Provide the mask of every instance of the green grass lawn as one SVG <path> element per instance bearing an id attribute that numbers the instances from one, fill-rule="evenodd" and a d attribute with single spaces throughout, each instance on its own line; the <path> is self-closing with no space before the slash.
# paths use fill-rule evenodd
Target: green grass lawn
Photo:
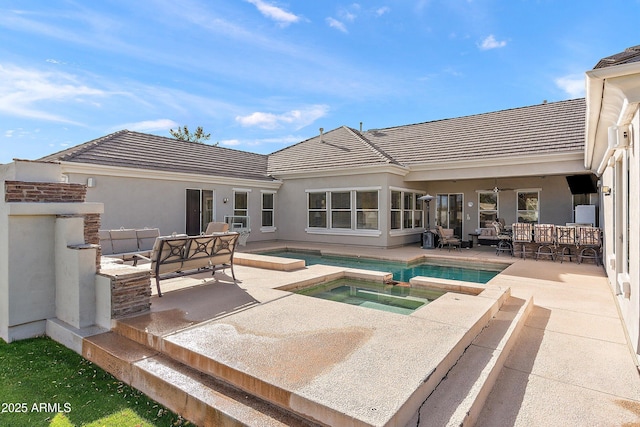
<path id="1" fill-rule="evenodd" d="M 7 344 L 0 338 L 0 426 L 53 426 L 57 427 L 84 426 L 184 426 L 192 424 L 130 387 L 76 353 L 48 338 L 35 338 Z"/>

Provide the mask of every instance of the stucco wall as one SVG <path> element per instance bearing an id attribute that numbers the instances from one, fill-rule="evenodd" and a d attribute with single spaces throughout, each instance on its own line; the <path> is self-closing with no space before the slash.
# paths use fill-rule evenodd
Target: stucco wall
<path id="1" fill-rule="evenodd" d="M 500 179 L 497 183 L 498 187 L 502 189 L 499 193 L 498 202 L 499 217 L 504 218 L 506 225 L 516 222 L 517 198 L 517 189 L 540 188 L 540 199 L 539 222 L 563 225 L 568 222 L 573 222 L 572 205 L 572 197 L 565 176 L 547 176 L 545 177 L 535 177 Z M 427 190 L 431 195 L 461 193 L 463 194 L 463 239 L 468 239 L 468 233 L 472 233 L 479 226 L 478 219 L 478 190 L 491 190 L 496 185 L 496 181 L 492 179 L 482 180 L 440 181 L 428 183 Z M 431 216 L 433 224 L 436 202 L 431 202 L 432 208 Z M 473 202 L 473 206 L 468 206 L 468 202 Z"/>
<path id="2" fill-rule="evenodd" d="M 162 235 L 174 233 L 186 233 L 186 189 L 212 190 L 214 197 L 214 220 L 223 221 L 225 215 L 233 215 L 233 189 L 248 189 L 249 214 L 251 218 L 251 234 L 248 241 L 271 240 L 277 238 L 275 232 L 261 232 L 261 190 L 269 188 L 243 183 L 216 184 L 193 181 L 169 180 L 154 178 L 150 172 L 150 179 L 114 176 L 68 173 L 69 181 L 73 183 L 86 183 L 88 178 L 94 178 L 95 186 L 87 189 L 87 202 L 103 202 L 105 211 L 101 219 L 101 229 L 136 228 L 159 228 Z M 280 203 L 276 197 L 276 207 Z M 225 197 L 229 202 L 224 203 Z"/>

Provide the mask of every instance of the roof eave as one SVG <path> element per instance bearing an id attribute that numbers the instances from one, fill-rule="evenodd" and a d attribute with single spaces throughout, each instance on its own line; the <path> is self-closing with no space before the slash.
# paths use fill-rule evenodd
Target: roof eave
<path id="1" fill-rule="evenodd" d="M 608 145 L 608 128 L 613 125 L 622 126 L 629 124 L 640 102 L 640 88 L 637 83 L 640 72 L 640 62 L 620 65 L 586 71 L 586 88 L 587 112 L 586 116 L 585 167 L 595 172 L 606 153 Z"/>
<path id="2" fill-rule="evenodd" d="M 183 181 L 196 182 L 219 185 L 237 185 L 252 186 L 273 189 L 278 189 L 282 184 L 281 180 L 264 178 L 264 180 L 256 179 L 209 175 L 192 173 L 167 171 L 102 165 L 76 162 L 59 161 L 63 174 L 71 173 L 84 174 L 94 176 L 107 176 L 129 178 L 156 179 L 170 181 Z"/>
<path id="3" fill-rule="evenodd" d="M 279 179 L 294 179 L 339 176 L 360 175 L 376 173 L 387 173 L 396 175 L 405 176 L 410 170 L 403 166 L 391 164 L 385 165 L 368 165 L 360 166 L 338 167 L 327 168 L 284 171 L 271 172 L 271 175 Z"/>

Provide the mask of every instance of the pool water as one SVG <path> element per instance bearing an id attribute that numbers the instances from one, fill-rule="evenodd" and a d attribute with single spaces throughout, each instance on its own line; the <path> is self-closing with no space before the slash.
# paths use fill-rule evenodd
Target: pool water
<path id="1" fill-rule="evenodd" d="M 465 267 L 448 265 L 440 265 L 429 263 L 408 264 L 399 262 L 363 258 L 322 255 L 316 252 L 298 251 L 273 251 L 262 253 L 266 255 L 299 259 L 303 259 L 307 265 L 322 264 L 342 267 L 355 268 L 392 273 L 394 281 L 407 282 L 413 277 L 420 276 L 432 277 L 479 283 L 486 283 L 503 269 L 499 267 L 491 268 L 480 267 L 474 268 L 471 263 L 465 263 Z"/>
<path id="2" fill-rule="evenodd" d="M 332 301 L 406 315 L 410 314 L 419 308 L 443 295 L 446 291 L 407 287 L 374 282 L 363 281 L 354 279 L 340 279 L 297 291 L 296 293 Z"/>

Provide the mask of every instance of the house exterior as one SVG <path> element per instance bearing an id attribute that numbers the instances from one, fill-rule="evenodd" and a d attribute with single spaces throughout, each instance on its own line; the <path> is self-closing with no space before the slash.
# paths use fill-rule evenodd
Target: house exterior
<path id="1" fill-rule="evenodd" d="M 640 356 L 640 201 L 640 157 L 638 151 L 640 136 L 637 132 L 640 128 L 640 45 L 600 60 L 593 70 L 586 72 L 586 96 L 587 104 L 585 158 L 585 166 L 601 178 L 601 214 L 604 234 L 603 250 L 604 266 L 626 327 L 630 344 L 636 354 Z"/>
<path id="2" fill-rule="evenodd" d="M 221 221 L 230 215 L 250 217 L 250 241 L 277 240 L 392 247 L 419 242 L 427 224 L 452 228 L 464 239 L 497 218 L 503 218 L 507 224 L 523 220 L 548 223 L 574 222 L 573 206 L 598 200 L 582 193 L 577 200 L 572 193 L 566 178 L 583 175 L 588 182 L 591 176 L 583 165 L 585 99 L 576 99 L 465 117 L 363 132 L 343 126 L 268 155 L 262 155 L 128 131 L 121 131 L 40 159 L 45 162 L 58 162 L 68 183 L 87 184 L 87 201 L 104 203 L 103 228 L 129 228 L 158 227 L 163 234 L 179 233 L 196 234 L 203 231 L 209 221 Z M 418 198 L 428 193 L 435 197 L 426 216 L 426 205 Z"/>
<path id="3" fill-rule="evenodd" d="M 616 297 L 634 353 L 640 356 L 640 233 L 639 224 L 640 162 L 637 151 L 640 125 L 640 46 L 601 60 L 594 69 L 586 72 L 586 98 L 547 103 L 469 116 L 365 131 L 342 126 L 268 155 L 257 154 L 124 130 L 33 161 L 19 160 L 0 167 L 3 184 L 0 211 L 0 334 L 6 341 L 41 334 L 44 320 L 54 316 L 78 327 L 91 323 L 93 313 L 83 311 L 94 295 L 88 270 L 69 278 L 58 273 L 58 264 L 77 265 L 92 250 L 86 238 L 72 230 L 83 217 L 85 233 L 97 224 L 103 229 L 158 227 L 162 233 L 199 234 L 209 221 L 222 221 L 231 216 L 240 218 L 240 225 L 251 230 L 249 241 L 311 242 L 391 248 L 420 242 L 424 230 L 437 224 L 452 229 L 464 240 L 499 217 L 507 224 L 518 222 L 562 224 L 586 221 L 577 215 L 578 207 L 591 207 L 588 222 L 603 228 L 603 265 Z M 73 281 L 83 284 L 70 309 L 63 308 L 65 284 Z M 34 247 L 26 258 L 16 247 Z M 419 198 L 428 194 L 435 198 L 427 205 Z M 40 269 L 30 268 L 36 258 Z"/>

